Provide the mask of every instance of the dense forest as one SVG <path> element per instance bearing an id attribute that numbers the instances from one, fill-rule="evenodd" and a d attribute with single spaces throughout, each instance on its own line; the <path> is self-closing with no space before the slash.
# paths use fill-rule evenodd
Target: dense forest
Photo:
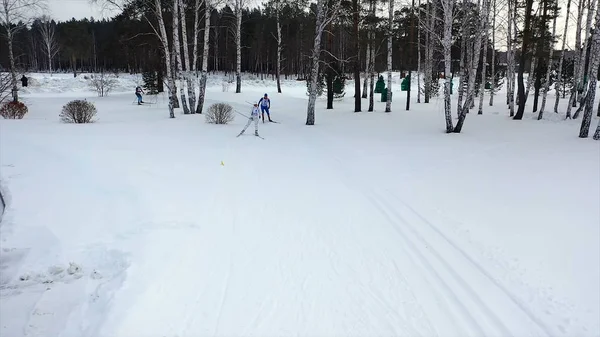
<path id="1" fill-rule="evenodd" d="M 460 132 L 467 113 L 474 109 L 483 114 L 484 96 L 486 105 L 493 105 L 495 93 L 504 85 L 507 95 L 495 103 L 505 103 L 510 117 L 522 120 L 527 101 L 541 120 L 545 111 L 559 112 L 559 98 L 570 100 L 564 118 L 578 118 L 583 115 L 580 136 L 586 138 L 590 126 L 598 72 L 600 0 L 568 0 L 564 5 L 556 0 L 420 0 L 401 6 L 393 0 L 319 0 L 315 2 L 280 0 L 271 0 L 251 9 L 244 0 L 130 0 L 105 3 L 120 8 L 120 14 L 108 20 L 83 19 L 57 22 L 44 15 L 28 19 L 21 11 L 42 7 L 42 2 L 34 0 L 5 0 L 0 22 L 0 33 L 3 38 L 0 54 L 0 70 L 8 72 L 13 87 L 20 74 L 29 71 L 58 71 L 102 73 L 109 72 L 149 73 L 158 78 L 171 99 L 168 112 L 174 118 L 173 109 L 182 107 L 186 113 L 202 113 L 207 72 L 224 71 L 235 77 L 236 93 L 242 90 L 240 73 L 251 72 L 263 77 L 290 78 L 306 81 L 308 90 L 307 125 L 314 125 L 314 104 L 317 96 L 326 91 L 328 100 L 333 100 L 335 82 L 338 86 L 346 79 L 355 79 L 355 88 L 345 90 L 355 96 L 355 111 L 363 111 L 361 98 L 368 98 L 368 111 L 373 111 L 374 81 L 387 74 L 387 89 L 391 98 L 391 71 L 399 71 L 408 79 L 415 78 L 418 82 L 417 102 L 428 103 L 432 95 L 444 94 L 446 132 Z M 568 50 L 565 42 L 574 22 L 568 20 L 576 20 L 576 50 Z M 452 107 L 450 94 L 458 90 L 458 106 Z M 563 32 L 558 31 L 557 18 L 562 16 L 566 22 Z M 548 103 L 547 92 L 556 89 L 556 100 Z M 386 112 L 391 112 L 392 99 L 387 101 Z M 460 79 L 456 89 L 451 82 L 454 77 Z M 13 1 L 21 6 L 7 7 Z"/>

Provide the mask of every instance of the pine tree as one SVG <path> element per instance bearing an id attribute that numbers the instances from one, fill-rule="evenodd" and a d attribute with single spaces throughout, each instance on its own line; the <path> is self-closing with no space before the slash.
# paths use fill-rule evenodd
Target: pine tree
<path id="1" fill-rule="evenodd" d="M 143 85 L 144 91 L 149 95 L 154 95 L 158 94 L 158 77 L 156 72 L 154 71 L 147 71 L 142 74 L 144 84 Z"/>

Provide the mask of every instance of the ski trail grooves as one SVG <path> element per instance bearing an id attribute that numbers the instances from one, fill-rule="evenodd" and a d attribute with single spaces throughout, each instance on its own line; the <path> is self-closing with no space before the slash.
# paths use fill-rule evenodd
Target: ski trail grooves
<path id="1" fill-rule="evenodd" d="M 548 335 L 553 335 L 550 328 L 534 314 L 515 296 L 504 286 L 500 283 L 491 275 L 478 263 L 444 234 L 432 223 L 407 203 L 388 190 L 388 195 L 399 202 L 402 206 L 406 208 L 408 214 L 413 214 L 416 218 L 416 222 L 426 225 L 419 228 L 429 228 L 435 232 L 440 238 L 448 244 L 474 267 L 489 280 L 493 282 L 495 286 L 501 290 L 521 311 L 527 315 L 529 319 L 533 322 Z M 410 226 L 414 229 L 417 226 Z M 415 230 L 415 235 L 419 235 L 416 231 Z M 424 241 L 420 235 L 419 237 Z"/>
<path id="2" fill-rule="evenodd" d="M 388 221 L 404 244 L 404 248 L 415 264 L 418 273 L 427 280 L 438 300 L 443 299 L 445 315 L 455 315 L 462 323 L 462 328 L 455 332 L 459 335 L 490 336 L 526 335 L 547 336 L 553 335 L 552 330 L 529 310 L 513 295 L 462 250 L 453 243 L 422 216 L 406 203 L 393 195 L 377 192 L 382 189 L 362 181 L 348 169 L 337 153 L 327 148 L 336 143 L 335 137 L 316 131 L 332 142 L 321 142 L 318 146 L 323 156 L 332 166 L 337 167 L 341 178 L 349 185 L 353 185 Z M 416 278 L 411 276 L 413 289 L 429 314 L 441 308 L 434 308 L 430 299 L 431 293 L 423 291 L 423 284 L 414 282 Z M 394 207 L 388 199 L 395 200 Z M 451 333 L 447 331 L 439 331 L 445 334 Z"/>

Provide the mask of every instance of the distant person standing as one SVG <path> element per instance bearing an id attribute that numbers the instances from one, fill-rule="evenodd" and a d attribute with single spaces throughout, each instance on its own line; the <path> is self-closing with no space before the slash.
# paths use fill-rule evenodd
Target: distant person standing
<path id="1" fill-rule="evenodd" d="M 28 85 L 28 79 L 24 74 L 21 79 L 20 79 L 22 83 L 22 87 L 27 87 Z"/>
<path id="2" fill-rule="evenodd" d="M 137 86 L 136 89 L 135 94 L 137 97 L 138 101 L 138 105 L 142 105 L 142 103 L 144 103 L 142 99 L 142 94 L 144 93 L 141 87 L 139 86 Z"/>

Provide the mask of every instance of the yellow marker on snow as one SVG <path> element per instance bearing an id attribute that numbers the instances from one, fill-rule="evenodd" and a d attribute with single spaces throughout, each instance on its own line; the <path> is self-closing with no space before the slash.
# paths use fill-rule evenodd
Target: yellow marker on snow
<path id="1" fill-rule="evenodd" d="M 224 166 L 224 162 L 222 160 L 221 162 L 221 166 Z"/>

